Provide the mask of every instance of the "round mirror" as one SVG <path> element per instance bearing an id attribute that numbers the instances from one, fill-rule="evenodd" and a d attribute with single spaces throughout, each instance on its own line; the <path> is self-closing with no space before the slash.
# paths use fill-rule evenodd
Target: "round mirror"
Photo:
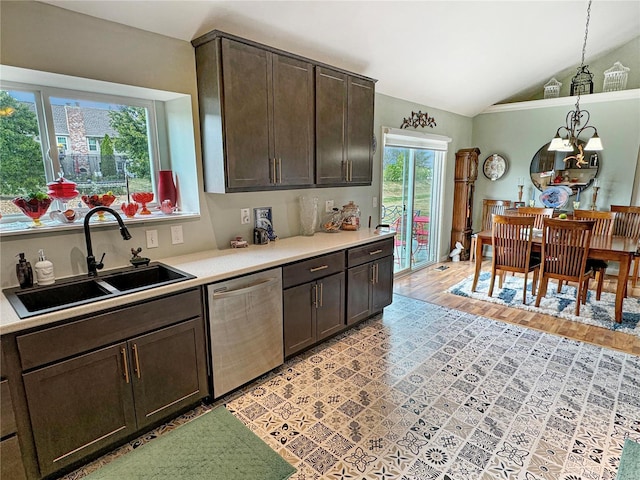
<path id="1" fill-rule="evenodd" d="M 583 151 L 584 158 L 579 162 L 575 152 L 548 151 L 549 142 L 538 150 L 531 160 L 530 169 L 531 181 L 538 190 L 543 191 L 551 186 L 565 186 L 571 189 L 572 195 L 589 187 L 597 175 L 602 158 L 602 151 Z M 580 144 L 584 147 L 585 142 L 579 140 Z"/>

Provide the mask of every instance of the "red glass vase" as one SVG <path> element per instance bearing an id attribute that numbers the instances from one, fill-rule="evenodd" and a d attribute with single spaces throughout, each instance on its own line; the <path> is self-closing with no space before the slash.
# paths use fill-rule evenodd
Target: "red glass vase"
<path id="1" fill-rule="evenodd" d="M 158 170 L 158 203 L 161 205 L 164 200 L 170 200 L 172 205 L 175 206 L 176 205 L 177 195 L 176 187 L 174 182 L 172 170 Z"/>

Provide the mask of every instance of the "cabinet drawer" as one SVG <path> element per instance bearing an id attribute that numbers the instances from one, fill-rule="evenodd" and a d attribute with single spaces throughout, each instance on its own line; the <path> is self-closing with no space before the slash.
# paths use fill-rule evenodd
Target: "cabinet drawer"
<path id="1" fill-rule="evenodd" d="M 26 370 L 117 342 L 158 328 L 202 315 L 200 289 L 194 289 L 188 291 L 164 297 L 139 304 L 50 328 L 17 337 L 18 348 L 20 353 L 22 367 Z"/>
<path id="2" fill-rule="evenodd" d="M 16 432 L 16 425 L 9 389 L 8 381 L 6 380 L 0 382 L 0 437 L 4 437 L 15 432 Z"/>
<path id="3" fill-rule="evenodd" d="M 26 475 L 24 469 L 21 456 L 21 452 L 17 436 L 13 436 L 0 442 L 0 478 L 15 480 L 21 480 L 26 479 Z"/>
<path id="4" fill-rule="evenodd" d="M 325 255 L 299 262 L 283 267 L 283 288 L 287 288 L 296 285 L 304 283 L 336 273 L 343 271 L 345 264 L 345 255 L 343 250 L 335 253 Z"/>
<path id="5" fill-rule="evenodd" d="M 392 255 L 394 246 L 392 237 L 387 239 L 375 242 L 359 247 L 349 249 L 347 255 L 347 265 L 349 268 L 387 256 Z"/>

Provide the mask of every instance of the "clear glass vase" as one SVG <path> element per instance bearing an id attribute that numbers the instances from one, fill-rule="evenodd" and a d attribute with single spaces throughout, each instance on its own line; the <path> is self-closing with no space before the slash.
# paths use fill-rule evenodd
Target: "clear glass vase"
<path id="1" fill-rule="evenodd" d="M 317 208 L 319 198 L 302 196 L 299 198 L 300 208 L 300 214 L 301 234 L 307 236 L 313 236 L 316 230 L 318 213 Z"/>

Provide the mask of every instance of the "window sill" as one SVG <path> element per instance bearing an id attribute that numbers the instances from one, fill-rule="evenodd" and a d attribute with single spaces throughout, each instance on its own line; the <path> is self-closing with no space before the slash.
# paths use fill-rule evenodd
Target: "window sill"
<path id="1" fill-rule="evenodd" d="M 0 237 L 40 234 L 43 235 L 54 235 L 58 233 L 83 229 L 83 219 L 77 221 L 73 223 L 64 224 L 43 217 L 41 220 L 43 226 L 37 227 L 32 226 L 32 222 L 26 218 L 13 221 L 5 218 L 0 224 Z M 198 213 L 188 212 L 177 212 L 167 215 L 160 212 L 152 212 L 152 214 L 143 216 L 137 215 L 133 218 L 129 218 L 122 216 L 123 220 L 126 225 L 132 225 L 162 222 L 174 222 L 189 219 L 197 219 L 201 217 Z M 90 224 L 92 228 L 103 226 L 111 226 L 117 223 L 115 219 L 108 214 L 103 221 L 99 220 L 97 216 L 91 217 Z"/>

